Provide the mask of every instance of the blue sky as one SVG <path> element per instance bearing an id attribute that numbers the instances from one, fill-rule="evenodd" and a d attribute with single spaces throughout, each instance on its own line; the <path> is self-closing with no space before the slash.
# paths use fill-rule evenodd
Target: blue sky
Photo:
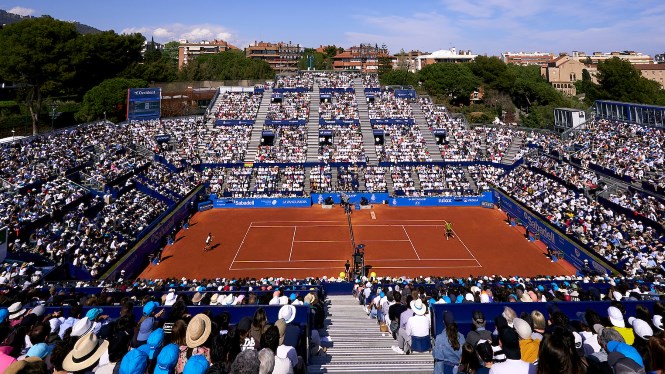
<path id="1" fill-rule="evenodd" d="M 543 51 L 550 52 L 635 50 L 652 55 L 665 52 L 665 0 L 522 0 L 346 1 L 172 1 L 115 0 L 111 1 L 79 0 L 0 0 L 0 8 L 20 14 L 42 15 L 47 14 L 63 20 L 73 20 L 105 30 L 112 29 L 118 32 L 139 32 L 160 42 L 185 38 L 191 41 L 216 38 L 226 40 L 242 48 L 255 41 L 290 41 L 310 47 L 331 44 L 346 47 L 364 42 L 386 44 L 392 52 L 415 49 L 430 51 L 454 47 L 480 54 L 497 55 L 504 51 Z"/>

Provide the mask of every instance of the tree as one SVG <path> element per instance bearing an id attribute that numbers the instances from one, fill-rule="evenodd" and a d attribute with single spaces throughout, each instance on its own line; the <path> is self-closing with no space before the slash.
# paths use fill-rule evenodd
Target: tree
<path id="1" fill-rule="evenodd" d="M 153 62 L 159 61 L 160 60 L 162 56 L 162 52 L 160 50 L 156 48 L 156 43 L 154 42 L 154 38 L 152 38 L 151 41 L 146 44 L 146 50 L 143 57 L 144 62 L 148 63 Z"/>
<path id="2" fill-rule="evenodd" d="M 72 57 L 72 63 L 76 68 L 76 80 L 73 86 L 77 92 L 86 92 L 96 85 L 107 79 L 114 78 L 133 64 L 143 61 L 141 53 L 145 39 L 140 33 L 118 35 L 113 31 L 105 31 L 99 33 L 80 36 L 76 41 L 77 51 Z"/>
<path id="3" fill-rule="evenodd" d="M 419 80 L 423 83 L 423 87 L 431 96 L 447 96 L 454 104 L 468 104 L 471 93 L 478 88 L 480 81 L 472 72 L 468 64 L 444 63 L 436 63 L 428 65 L 421 70 L 418 76 Z"/>
<path id="4" fill-rule="evenodd" d="M 410 85 L 415 87 L 418 83 L 418 79 L 417 75 L 409 71 L 401 70 L 392 70 L 387 72 L 380 77 L 380 81 L 382 86 L 391 85 Z"/>
<path id="5" fill-rule="evenodd" d="M 307 70 L 309 67 L 309 58 L 313 58 L 313 68 L 317 70 L 332 70 L 332 59 L 327 57 L 324 53 L 318 52 L 311 48 L 307 48 L 298 63 L 298 68 L 301 70 Z"/>
<path id="6" fill-rule="evenodd" d="M 598 81 L 602 98 L 620 101 L 650 104 L 656 104 L 661 93 L 660 86 L 655 82 L 642 77 L 640 73 L 629 61 L 616 57 L 598 63 Z"/>
<path id="7" fill-rule="evenodd" d="M 61 89 L 66 82 L 71 80 L 75 74 L 70 58 L 75 53 L 73 49 L 74 43 L 79 35 L 72 23 L 59 21 L 47 16 L 28 19 L 6 26 L 0 30 L 0 50 L 2 54 L 0 58 L 0 74 L 7 80 L 23 86 L 21 93 L 29 110 L 32 121 L 33 134 L 37 133 L 39 117 L 42 108 L 43 96 L 49 92 L 56 92 Z"/>
<path id="8" fill-rule="evenodd" d="M 83 102 L 79 111 L 75 116 L 79 121 L 86 122 L 102 118 L 106 113 L 106 118 L 113 121 L 125 120 L 125 112 L 127 96 L 127 89 L 133 87 L 147 87 L 147 82 L 139 79 L 113 78 L 105 81 L 89 90 L 83 97 Z"/>
<path id="9" fill-rule="evenodd" d="M 184 80 L 229 80 L 252 79 L 268 79 L 274 77 L 274 71 L 267 62 L 260 60 L 247 58 L 242 51 L 230 50 L 216 54 L 203 55 L 189 61 L 179 73 L 179 79 Z"/>
<path id="10" fill-rule="evenodd" d="M 392 64 L 392 60 L 390 56 L 382 56 L 378 58 L 378 73 L 379 77 L 393 70 Z"/>
<path id="11" fill-rule="evenodd" d="M 179 49 L 180 43 L 177 41 L 170 41 L 165 44 L 162 53 L 163 56 L 167 56 L 170 59 L 174 61 L 178 61 Z"/>

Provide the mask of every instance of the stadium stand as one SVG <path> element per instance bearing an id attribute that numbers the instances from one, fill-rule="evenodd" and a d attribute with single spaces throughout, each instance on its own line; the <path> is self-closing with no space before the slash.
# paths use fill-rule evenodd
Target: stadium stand
<path id="1" fill-rule="evenodd" d="M 243 367 L 265 365 L 274 373 L 371 372 L 587 372 L 665 372 L 664 294 L 665 256 L 665 135 L 664 130 L 597 118 L 563 137 L 551 133 L 499 126 L 472 127 L 427 98 L 404 99 L 381 87 L 376 74 L 305 72 L 292 76 L 279 76 L 264 88 L 280 94 L 280 101 L 261 106 L 269 98 L 253 93 L 226 92 L 218 95 L 213 120 L 244 120 L 247 124 L 218 125 L 193 117 L 122 123 L 93 123 L 0 145 L 0 225 L 9 227 L 9 255 L 38 256 L 73 280 L 44 281 L 46 268 L 31 261 L 4 261 L 0 270 L 0 370 L 7 372 L 187 373 L 204 372 L 238 372 Z M 98 280 L 168 215 L 203 185 L 203 200 L 213 195 L 229 198 L 309 196 L 309 192 L 388 192 L 393 196 L 469 196 L 497 188 L 591 253 L 617 268 L 617 275 L 602 274 L 586 262 L 574 276 L 475 276 L 452 278 L 438 275 L 413 278 L 363 275 L 350 282 L 344 277 L 293 279 L 264 277 L 252 279 L 142 279 L 120 270 L 118 277 Z M 308 126 L 261 121 L 310 121 L 311 94 L 316 88 L 330 92 L 330 101 L 318 102 L 318 130 L 332 130 L 332 144 L 319 145 L 317 162 L 306 164 Z M 244 162 L 254 130 L 274 132 L 275 145 L 259 147 L 254 164 Z M 375 145 L 380 164 L 368 164 L 364 147 L 371 147 L 362 129 L 384 130 L 386 143 Z M 446 131 L 446 141 L 437 146 L 445 162 L 432 162 L 425 131 Z M 357 99 L 366 88 L 374 93 L 367 106 L 368 121 L 362 120 Z M 155 237 L 165 245 L 185 221 Z M 426 123 L 415 123 L 412 104 L 421 106 Z M 161 263 L 159 255 L 152 253 L 139 261 Z M 353 123 L 325 123 L 336 119 Z"/>

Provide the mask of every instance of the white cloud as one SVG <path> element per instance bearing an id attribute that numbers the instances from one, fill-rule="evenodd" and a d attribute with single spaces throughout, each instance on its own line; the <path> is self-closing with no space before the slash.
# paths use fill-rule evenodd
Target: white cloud
<path id="1" fill-rule="evenodd" d="M 192 25 L 177 23 L 162 25 L 155 27 L 133 27 L 122 30 L 122 33 L 133 33 L 138 32 L 142 34 L 148 39 L 152 37 L 157 41 L 162 43 L 174 40 L 186 39 L 190 42 L 198 42 L 204 40 L 215 40 L 213 39 L 223 40 L 233 44 L 239 41 L 233 32 L 223 26 L 210 24 L 202 24 Z"/>
<path id="2" fill-rule="evenodd" d="M 35 13 L 34 9 L 18 6 L 16 6 L 8 10 L 8 12 L 11 13 L 22 16 L 27 16 L 31 15 Z"/>

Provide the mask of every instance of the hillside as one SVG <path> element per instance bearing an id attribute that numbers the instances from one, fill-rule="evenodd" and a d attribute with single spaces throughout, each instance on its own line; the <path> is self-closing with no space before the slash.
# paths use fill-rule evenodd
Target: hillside
<path id="1" fill-rule="evenodd" d="M 0 9 L 0 25 L 7 24 L 15 23 L 28 18 L 33 18 L 30 16 L 25 17 L 8 12 L 7 11 Z M 78 22 L 73 22 L 76 28 L 76 30 L 82 34 L 89 34 L 101 32 L 100 30 L 88 25 L 82 24 Z"/>

